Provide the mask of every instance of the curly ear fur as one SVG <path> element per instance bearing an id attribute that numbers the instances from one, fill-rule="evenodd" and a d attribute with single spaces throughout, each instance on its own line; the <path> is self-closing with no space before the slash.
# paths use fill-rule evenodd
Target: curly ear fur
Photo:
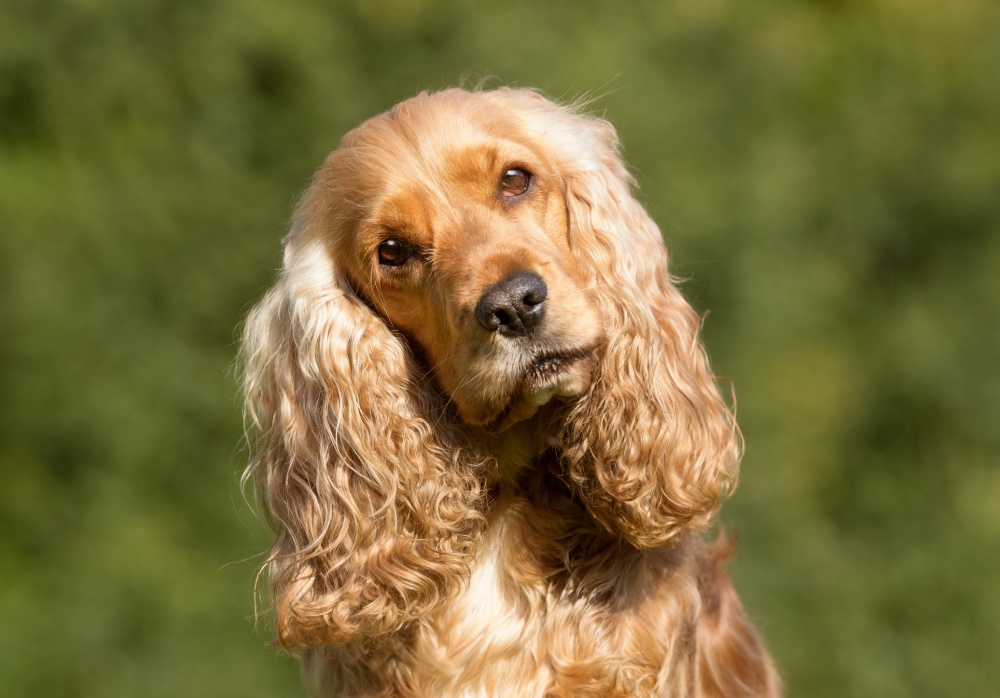
<path id="1" fill-rule="evenodd" d="M 669 275 L 666 251 L 658 228 L 631 193 L 632 180 L 619 156 L 617 135 L 609 122 L 572 114 L 572 132 L 578 140 L 576 166 L 567 168 L 565 188 L 570 221 L 570 243 L 604 316 L 607 343 L 589 394 L 567 409 L 558 438 L 564 476 L 597 520 L 641 549 L 663 545 L 684 528 L 705 527 L 737 480 L 740 441 L 734 418 L 720 396 L 698 337 L 702 320 L 674 286 Z"/>
<path id="2" fill-rule="evenodd" d="M 357 637 L 370 638 L 389 633 L 442 599 L 466 576 L 474 542 L 485 522 L 480 512 L 481 485 L 472 461 L 452 430 L 435 416 L 438 398 L 428 390 L 404 343 L 359 299 L 334 268 L 325 247 L 310 236 L 309 193 L 286 240 L 285 264 L 278 283 L 249 315 L 243 335 L 242 358 L 248 413 L 261 438 L 244 478 L 254 480 L 261 505 L 278 536 L 267 563 L 280 644 L 289 649 L 348 642 Z"/>

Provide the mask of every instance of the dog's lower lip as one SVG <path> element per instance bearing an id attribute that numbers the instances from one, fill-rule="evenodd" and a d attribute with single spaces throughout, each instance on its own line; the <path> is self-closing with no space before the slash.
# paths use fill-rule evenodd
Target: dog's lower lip
<path id="1" fill-rule="evenodd" d="M 536 361 L 527 372 L 525 376 L 525 385 L 530 386 L 542 385 L 548 380 L 554 377 L 580 359 L 584 358 L 584 353 L 576 354 L 543 356 Z"/>
<path id="2" fill-rule="evenodd" d="M 525 382 L 531 384 L 543 383 L 557 374 L 572 363 L 580 358 L 579 356 L 549 356 L 536 361 L 525 376 Z"/>
<path id="3" fill-rule="evenodd" d="M 563 376 L 572 373 L 578 365 L 591 359 L 592 350 L 587 349 L 569 353 L 557 354 L 544 354 L 536 358 L 523 375 L 520 384 L 520 390 L 511 396 L 505 407 L 495 417 L 487 429 L 491 431 L 501 431 L 512 423 L 512 414 L 518 404 L 536 404 L 532 411 L 558 393 L 558 385 Z"/>

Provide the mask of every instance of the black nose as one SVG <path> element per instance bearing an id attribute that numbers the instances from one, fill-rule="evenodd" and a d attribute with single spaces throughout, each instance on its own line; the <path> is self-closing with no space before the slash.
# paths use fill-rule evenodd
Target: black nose
<path id="1" fill-rule="evenodd" d="M 480 299 L 475 308 L 475 316 L 480 325 L 492 332 L 498 332 L 506 336 L 517 337 L 527 336 L 538 326 L 544 315 L 544 302 L 547 296 L 547 288 L 543 279 L 536 273 L 521 270 L 509 276 L 490 288 Z"/>

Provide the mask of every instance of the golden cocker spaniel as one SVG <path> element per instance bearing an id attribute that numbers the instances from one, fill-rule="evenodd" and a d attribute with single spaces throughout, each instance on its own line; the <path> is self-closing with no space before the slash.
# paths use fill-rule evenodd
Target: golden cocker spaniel
<path id="1" fill-rule="evenodd" d="M 316 696 L 547 696 L 778 696 L 778 679 L 720 564 L 726 545 L 705 546 L 700 535 L 736 482 L 740 440 L 732 414 L 721 399 L 699 340 L 700 318 L 672 283 L 660 231 L 631 193 L 631 178 L 619 156 L 617 136 L 609 123 L 520 88 L 478 92 L 450 89 L 409 99 L 348 133 L 323 165 L 295 212 L 280 277 L 246 321 L 242 349 L 248 409 L 258 440 L 248 474 L 277 537 L 267 563 L 279 644 L 302 657 L 304 678 Z"/>

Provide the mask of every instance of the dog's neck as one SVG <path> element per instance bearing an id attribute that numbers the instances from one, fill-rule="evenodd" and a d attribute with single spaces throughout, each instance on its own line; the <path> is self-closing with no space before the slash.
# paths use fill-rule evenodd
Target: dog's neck
<path id="1" fill-rule="evenodd" d="M 491 485 L 503 486 L 516 484 L 531 468 L 535 467 L 541 455 L 553 447 L 551 433 L 554 412 L 557 406 L 543 406 L 533 417 L 516 423 L 499 434 L 483 434 L 478 440 L 483 450 L 491 456 L 495 464 L 486 474 Z"/>

